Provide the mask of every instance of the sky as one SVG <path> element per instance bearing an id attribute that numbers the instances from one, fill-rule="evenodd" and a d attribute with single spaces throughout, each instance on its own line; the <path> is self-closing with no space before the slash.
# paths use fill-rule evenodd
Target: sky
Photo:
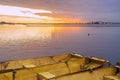
<path id="1" fill-rule="evenodd" d="M 113 21 L 120 22 L 120 0 L 0 0 L 0 19 L 1 21 L 16 22 L 22 22 L 24 19 L 24 22 L 79 22 L 96 21 Z M 8 7 L 10 8 L 5 8 Z"/>

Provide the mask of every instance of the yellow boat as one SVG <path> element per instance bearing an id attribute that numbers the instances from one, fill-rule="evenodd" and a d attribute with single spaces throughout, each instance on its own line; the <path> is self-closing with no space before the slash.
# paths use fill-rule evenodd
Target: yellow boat
<path id="1" fill-rule="evenodd" d="M 99 66 L 102 64 L 107 63 L 105 62 L 109 63 L 108 62 L 102 59 L 100 59 L 92 57 L 85 57 L 78 54 L 74 54 L 70 53 L 72 54 L 62 54 L 53 56 L 49 56 L 36 58 L 27 59 L 19 60 L 14 60 L 2 62 L 0 62 L 0 71 L 4 70 L 15 69 L 28 68 L 41 66 L 46 65 L 53 64 L 61 62 L 66 62 L 70 60 L 74 60 L 78 59 L 78 62 L 80 59 L 81 64 L 84 64 L 80 66 L 83 67 L 86 63 L 87 65 L 86 64 L 86 68 L 88 66 L 92 66 L 92 67 L 96 66 L 94 67 Z M 90 64 L 87 64 L 88 62 Z"/>
<path id="2" fill-rule="evenodd" d="M 96 69 L 104 67 L 108 67 L 109 66 L 109 62 L 103 59 L 100 59 L 92 57 L 86 57 L 76 54 L 64 54 L 60 55 L 46 57 L 30 59 L 20 60 L 13 61 L 9 61 L 2 63 L 1 68 L 2 66 L 0 73 L 0 80 L 46 80 L 50 79 L 55 80 L 53 79 L 52 78 L 60 77 L 59 76 L 74 74 L 74 73 L 87 71 L 92 69 Z M 4 66 L 4 64 L 7 64 L 7 66 Z M 67 79 L 63 79 L 61 80 L 65 80 Z M 76 80 L 75 78 L 74 80 Z"/>

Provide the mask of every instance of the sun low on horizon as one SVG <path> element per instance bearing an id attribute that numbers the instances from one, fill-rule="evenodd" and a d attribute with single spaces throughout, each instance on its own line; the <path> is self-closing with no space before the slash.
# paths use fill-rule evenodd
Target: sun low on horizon
<path id="1" fill-rule="evenodd" d="M 0 22 L 5 21 L 6 22 L 21 23 L 61 23 L 65 22 L 69 22 L 73 21 L 69 19 L 68 20 L 65 18 L 59 17 L 49 16 L 39 15 L 42 14 L 48 14 L 53 15 L 55 14 L 51 11 L 47 10 L 34 9 L 21 7 L 15 6 L 1 5 L 0 6 Z"/>

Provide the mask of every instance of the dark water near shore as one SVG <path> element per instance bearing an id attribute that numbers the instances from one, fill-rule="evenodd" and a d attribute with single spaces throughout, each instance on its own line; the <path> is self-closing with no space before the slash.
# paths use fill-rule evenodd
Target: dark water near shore
<path id="1" fill-rule="evenodd" d="M 78 53 L 87 56 L 103 57 L 104 58 L 111 61 L 113 64 L 118 61 L 120 61 L 120 26 L 117 25 L 117 28 L 114 24 L 112 27 L 101 26 L 103 27 L 89 27 L 89 25 L 85 27 L 86 26 L 82 27 L 82 25 L 72 26 L 68 27 L 67 25 L 63 27 L 63 26 L 39 27 L 40 26 L 34 27 L 19 26 L 5 25 L 4 26 L 0 26 L 0 61 L 12 60 L 16 59 L 31 58 L 35 57 L 52 55 L 56 54 L 67 53 Z"/>

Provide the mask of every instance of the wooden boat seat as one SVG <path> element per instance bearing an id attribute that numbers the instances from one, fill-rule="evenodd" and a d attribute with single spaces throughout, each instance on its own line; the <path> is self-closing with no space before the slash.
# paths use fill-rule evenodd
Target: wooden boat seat
<path id="1" fill-rule="evenodd" d="M 47 79 L 48 80 L 52 78 L 57 77 L 55 75 L 49 72 L 40 72 L 42 73 L 38 73 L 38 80 L 43 80 Z"/>
<path id="2" fill-rule="evenodd" d="M 33 64 L 28 64 L 30 65 L 23 65 L 23 68 L 32 68 L 37 66 Z"/>

